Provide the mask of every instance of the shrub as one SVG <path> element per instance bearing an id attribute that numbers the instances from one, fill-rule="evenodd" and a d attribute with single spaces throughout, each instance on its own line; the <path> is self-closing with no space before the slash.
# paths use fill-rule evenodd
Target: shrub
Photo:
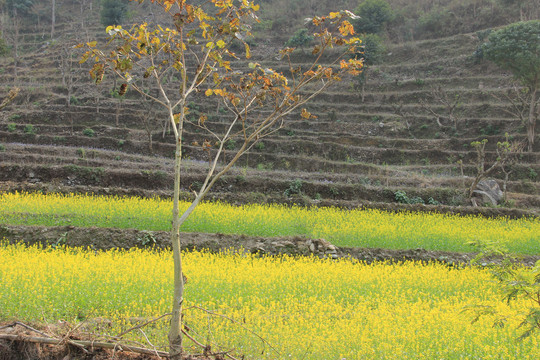
<path id="1" fill-rule="evenodd" d="M 313 37 L 309 35 L 308 30 L 309 29 L 304 28 L 297 30 L 289 39 L 285 45 L 289 47 L 299 47 L 302 51 L 303 53 L 304 49 L 304 46 L 308 45 L 313 39 Z"/>
<path id="2" fill-rule="evenodd" d="M 80 102 L 79 102 L 78 98 L 72 95 L 70 98 L 70 104 L 77 105 L 79 105 Z"/>
<path id="3" fill-rule="evenodd" d="M 7 131 L 10 132 L 14 132 L 16 129 L 16 125 L 15 123 L 11 123 L 7 125 Z"/>
<path id="4" fill-rule="evenodd" d="M 286 189 L 284 193 L 285 196 L 289 197 L 292 195 L 297 194 L 301 194 L 302 192 L 301 190 L 303 185 L 302 180 L 298 179 L 295 179 L 290 183 L 289 188 Z"/>
<path id="5" fill-rule="evenodd" d="M 127 0 L 101 0 L 101 8 L 100 19 L 101 23 L 105 26 L 114 25 L 120 25 L 127 11 Z"/>
<path id="6" fill-rule="evenodd" d="M 355 31 L 359 33 L 369 33 L 373 34 L 381 32 L 387 22 L 391 21 L 394 17 L 394 13 L 390 5 L 385 0 L 365 0 L 356 9 L 355 13 L 361 17 L 354 22 Z"/>
<path id="7" fill-rule="evenodd" d="M 399 190 L 394 193 L 394 197 L 395 199 L 398 203 L 407 204 L 425 204 L 425 202 L 421 197 L 417 196 L 410 198 L 407 196 L 406 192 Z M 432 198 L 429 199 L 434 201 Z"/>
<path id="8" fill-rule="evenodd" d="M 6 151 L 6 149 L 4 145 L 2 144 L 0 144 L 0 152 L 2 152 Z"/>
<path id="9" fill-rule="evenodd" d="M 77 153 L 78 157 L 84 159 L 86 157 L 86 153 L 84 148 L 80 148 L 76 150 L 76 155 Z"/>
<path id="10" fill-rule="evenodd" d="M 24 131 L 24 133 L 28 134 L 32 134 L 32 135 L 36 133 L 36 131 L 34 127 L 32 126 L 34 125 L 29 124 L 27 125 L 26 125 L 23 131 Z"/>
<path id="11" fill-rule="evenodd" d="M 95 131 L 93 129 L 89 128 L 85 128 L 82 133 L 84 133 L 82 134 L 88 137 L 94 137 L 95 135 Z"/>
<path id="12" fill-rule="evenodd" d="M 227 140 L 227 141 L 225 145 L 225 148 L 229 150 L 234 150 L 236 148 L 236 144 L 237 145 L 235 140 L 231 139 Z"/>
<path id="13" fill-rule="evenodd" d="M 408 204 L 409 203 L 409 199 L 405 192 L 400 190 L 399 190 L 394 193 L 394 197 L 397 202 L 400 203 Z"/>

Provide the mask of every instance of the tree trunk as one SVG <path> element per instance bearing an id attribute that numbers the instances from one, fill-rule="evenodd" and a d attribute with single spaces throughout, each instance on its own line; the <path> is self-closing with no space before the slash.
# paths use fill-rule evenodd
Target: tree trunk
<path id="1" fill-rule="evenodd" d="M 150 154 L 153 154 L 153 148 L 152 131 L 149 129 L 147 129 L 148 141 L 148 149 L 149 147 Z"/>
<path id="2" fill-rule="evenodd" d="M 116 112 L 115 119 L 115 123 L 116 127 L 119 127 L 119 123 L 120 111 L 121 104 L 120 99 L 117 99 Z"/>
<path id="3" fill-rule="evenodd" d="M 52 0 L 52 8 L 51 23 L 52 21 L 51 28 L 51 39 L 53 39 L 55 30 L 55 20 L 56 4 L 56 0 Z"/>
<path id="4" fill-rule="evenodd" d="M 15 7 L 14 12 L 14 28 L 15 32 L 14 39 L 14 57 L 13 55 L 14 61 L 14 81 L 16 85 L 18 82 L 18 69 L 17 71 L 18 63 L 18 53 L 19 31 L 20 23 L 17 14 L 17 10 Z"/>
<path id="5" fill-rule="evenodd" d="M 529 114 L 527 127 L 528 143 L 528 151 L 532 153 L 535 137 L 536 113 L 537 99 L 538 82 L 537 80 L 531 89 L 531 97 L 529 109 Z"/>
<path id="6" fill-rule="evenodd" d="M 173 214 L 173 220 L 171 232 L 171 241 L 173 250 L 174 266 L 174 291 L 172 313 L 169 334 L 168 333 L 170 358 L 174 360 L 180 360 L 182 353 L 182 342 L 183 338 L 181 330 L 181 322 L 184 287 L 184 283 L 182 275 L 181 249 L 180 232 L 179 204 L 180 184 L 180 176 L 181 156 L 182 152 L 181 145 L 181 133 L 178 139 L 176 139 L 175 166 L 174 172 L 175 176 L 174 183 Z"/>

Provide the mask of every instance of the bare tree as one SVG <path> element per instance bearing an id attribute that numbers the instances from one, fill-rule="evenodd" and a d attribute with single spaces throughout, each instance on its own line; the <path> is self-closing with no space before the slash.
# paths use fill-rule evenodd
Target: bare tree
<path id="1" fill-rule="evenodd" d="M 498 168 L 502 169 L 505 175 L 504 188 L 504 192 L 506 192 L 506 185 L 511 171 L 508 166 L 516 163 L 519 155 L 522 151 L 524 145 L 518 142 L 509 143 L 508 135 L 507 133 L 505 141 L 497 143 L 496 152 L 496 158 L 489 167 L 486 168 L 487 164 L 486 157 L 486 150 L 485 148 L 488 141 L 487 139 L 470 143 L 475 149 L 477 153 L 477 158 L 475 163 L 476 169 L 476 175 L 469 189 L 469 199 L 472 199 L 475 190 L 480 181 L 487 177 Z"/>
<path id="2" fill-rule="evenodd" d="M 64 43 L 58 53 L 57 59 L 58 69 L 60 70 L 62 78 L 62 84 L 66 91 L 65 101 L 66 111 L 70 125 L 70 134 L 73 135 L 74 129 L 72 107 L 72 103 L 74 99 L 74 93 L 75 87 L 80 78 L 76 76 L 80 72 L 81 68 L 76 58 L 77 57 L 76 50 L 73 44 Z"/>
<path id="3" fill-rule="evenodd" d="M 420 104 L 423 109 L 426 110 L 434 116 L 439 127 L 449 127 L 441 123 L 441 120 L 448 119 L 453 125 L 454 129 L 458 129 L 458 124 L 462 119 L 459 112 L 461 105 L 461 94 L 451 95 L 439 85 L 430 89 L 430 97 L 429 101 L 425 99 L 420 100 Z M 433 109 L 434 104 L 443 106 L 444 112 L 438 112 Z"/>
<path id="4" fill-rule="evenodd" d="M 174 133 L 175 143 L 174 187 L 171 238 L 174 262 L 174 288 L 171 325 L 168 338 L 171 359 L 180 359 L 182 354 L 182 325 L 181 318 L 184 295 L 182 268 L 180 228 L 216 182 L 231 169 L 240 157 L 251 149 L 257 141 L 278 131 L 292 117 L 313 118 L 311 114 L 302 106 L 347 74 L 358 75 L 363 65 L 361 60 L 348 56 L 355 53 L 360 40 L 351 36 L 355 31 L 347 18 L 356 17 L 348 11 L 333 12 L 327 16 L 310 19 L 315 27 L 317 43 L 312 53 L 316 55 L 314 62 L 304 69 L 293 67 L 289 55 L 294 49 L 287 48 L 280 52 L 281 58 L 288 60 L 289 78 L 274 70 L 254 62 L 249 63 L 249 67 L 232 68 L 234 59 L 239 57 L 229 49 L 234 40 L 244 44 L 246 58 L 250 58 L 250 46 L 244 41 L 249 34 L 250 23 L 257 20 L 255 13 L 260 7 L 249 1 L 216 1 L 204 6 L 181 0 L 155 0 L 174 24 L 172 28 L 154 27 L 144 23 L 132 26 L 129 31 L 117 26 L 111 26 L 106 29 L 116 47 L 107 50 L 97 48 L 97 42 L 89 42 L 83 60 L 96 59 L 91 74 L 97 83 L 102 81 L 105 71 L 113 71 L 124 82 L 119 89 L 119 96 L 129 87 L 159 104 L 166 110 L 168 120 Z M 181 215 L 179 208 L 180 185 L 184 127 L 188 120 L 206 132 L 217 146 L 206 177 L 190 206 Z M 191 120 L 186 119 L 187 101 L 198 92 L 203 92 L 208 97 L 218 97 L 223 101 L 230 114 L 225 124 L 211 124 L 205 114 Z M 240 143 L 233 157 L 224 165 L 218 168 L 218 161 L 224 152 L 224 144 L 231 138 L 238 138 Z M 344 48 L 330 64 L 321 64 L 322 54 L 331 47 Z M 142 84 L 150 79 L 159 90 L 159 98 L 146 93 Z M 179 81 L 173 84 L 165 84 L 170 72 L 174 72 Z"/>
<path id="5" fill-rule="evenodd" d="M 510 108 L 504 107 L 502 110 L 512 117 L 520 120 L 523 125 L 527 127 L 529 142 L 531 144 L 530 137 L 534 138 L 534 128 L 537 121 L 540 116 L 540 98 L 535 96 L 535 93 L 531 92 L 529 87 L 518 86 L 520 85 L 518 83 L 514 83 L 508 91 L 502 95 L 491 94 L 491 95 L 501 103 L 508 102 L 511 104 Z M 528 151 L 532 151 L 532 146 L 530 146 Z"/>

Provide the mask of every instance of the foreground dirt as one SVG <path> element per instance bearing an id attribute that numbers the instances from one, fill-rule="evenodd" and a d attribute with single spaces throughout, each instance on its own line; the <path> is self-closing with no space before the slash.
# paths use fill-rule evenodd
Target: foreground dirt
<path id="1" fill-rule="evenodd" d="M 393 262 L 406 261 L 440 262 L 450 265 L 468 265 L 477 253 L 459 253 L 439 251 L 430 251 L 423 249 L 395 250 L 388 249 L 356 248 L 337 247 L 323 239 L 311 239 L 299 236 L 291 237 L 274 237 L 270 238 L 240 235 L 189 233 L 182 233 L 182 241 L 184 249 L 188 250 L 199 249 L 207 249 L 213 252 L 232 250 L 259 254 L 276 255 L 285 254 L 290 255 L 327 257 L 332 258 L 350 258 L 369 263 L 376 261 L 389 261 Z M 88 247 L 97 251 L 117 248 L 124 249 L 135 247 L 152 247 L 160 249 L 169 248 L 169 233 L 156 231 L 142 231 L 131 229 L 93 228 L 79 228 L 71 226 L 55 227 L 29 226 L 0 226 L 0 239 L 4 238 L 11 243 L 22 242 L 29 244 L 54 245 L 66 245 L 76 247 Z M 540 259 L 539 255 L 522 257 L 521 261 L 527 266 L 531 266 Z"/>
<path id="2" fill-rule="evenodd" d="M 167 358 L 166 353 L 156 351 L 155 355 L 137 353 L 141 350 L 130 348 L 120 341 L 112 343 L 113 349 L 100 348 L 100 343 L 89 335 L 78 331 L 76 327 L 64 322 L 56 324 L 32 326 L 18 322 L 0 323 L 0 360 L 106 360 L 110 359 L 123 360 L 155 360 Z M 198 355 L 186 354 L 181 360 L 225 360 L 224 354 L 211 354 L 210 350 L 207 355 Z M 56 344 L 47 344 L 54 340 L 58 340 Z M 87 344 L 81 347 L 80 343 Z"/>

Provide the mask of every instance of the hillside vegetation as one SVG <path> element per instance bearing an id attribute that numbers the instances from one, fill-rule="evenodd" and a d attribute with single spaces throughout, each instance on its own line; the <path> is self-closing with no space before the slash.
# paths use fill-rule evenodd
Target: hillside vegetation
<path id="1" fill-rule="evenodd" d="M 526 141 L 526 127 L 514 114 L 510 95 L 514 85 L 511 74 L 482 59 L 475 53 L 491 29 L 518 21 L 538 18 L 538 1 L 412 1 L 388 0 L 393 12 L 377 36 L 383 48 L 378 59 L 365 70 L 364 79 L 348 79 L 316 99 L 308 108 L 318 118 L 306 120 L 295 114 L 295 124 L 258 143 L 214 189 L 211 198 L 234 203 L 294 203 L 309 205 L 363 206 L 394 209 L 409 208 L 432 211 L 481 212 L 487 215 L 504 214 L 514 216 L 537 215 L 540 210 L 540 159 L 538 139 L 532 152 L 522 152 L 513 163 L 490 174 L 501 186 L 508 171 L 507 197 L 501 208 L 471 208 L 467 193 L 477 173 L 477 153 L 471 142 L 487 139 L 485 158 L 487 168 L 497 160 L 496 143 L 503 141 Z M 13 102 L 0 113 L 0 187 L 4 190 L 32 190 L 110 194 L 168 195 L 172 185 L 173 137 L 164 126 L 164 115 L 159 108 L 145 102 L 133 91 L 119 98 L 117 85 L 110 76 L 99 86 L 93 84 L 73 45 L 95 39 L 104 42 L 106 38 L 98 1 L 65 1 L 57 1 L 54 28 L 49 3 L 40 2 L 14 20 L 4 5 L 1 29 L 4 41 L 0 41 L 0 93 L 3 97 L 14 85 L 22 90 Z M 254 37 L 248 40 L 253 50 L 253 60 L 286 73 L 288 67 L 276 59 L 275 54 L 303 24 L 297 19 L 338 8 L 356 9 L 360 3 L 353 1 L 263 0 L 260 13 L 262 22 L 254 25 Z M 185 199 L 202 184 L 208 163 L 208 154 L 199 146 L 206 140 L 196 127 L 187 124 L 183 188 Z M 228 115 L 222 105 L 201 94 L 188 105 L 194 120 L 203 112 L 211 123 L 218 124 Z M 142 7 L 129 4 L 123 21 L 126 26 L 138 20 L 159 21 L 148 2 Z M 299 64 L 309 62 L 311 55 L 298 48 L 292 58 Z M 234 151 L 237 144 L 232 140 L 226 144 L 226 155 Z"/>

